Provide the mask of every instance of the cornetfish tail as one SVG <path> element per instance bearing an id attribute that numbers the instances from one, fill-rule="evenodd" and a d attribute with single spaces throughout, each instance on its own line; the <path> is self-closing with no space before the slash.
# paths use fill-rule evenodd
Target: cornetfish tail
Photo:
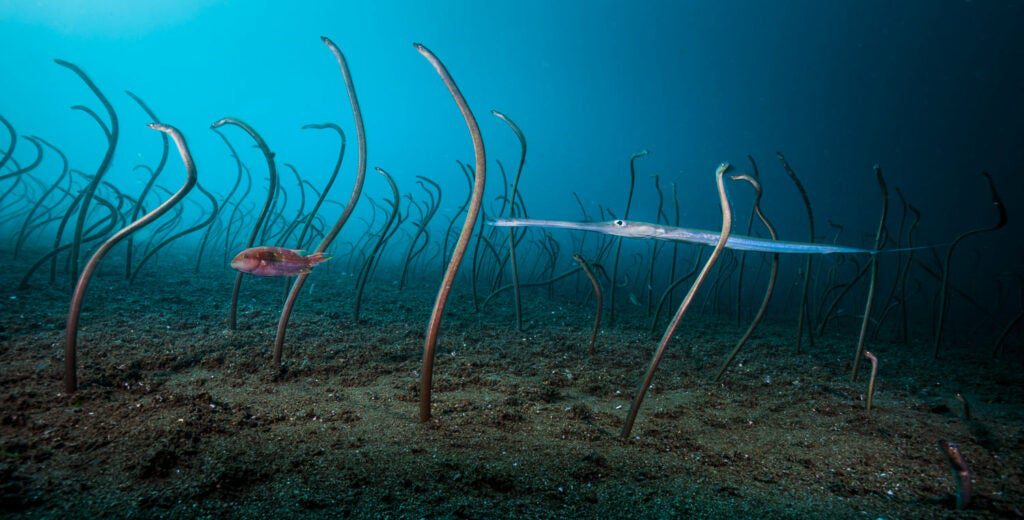
<path id="1" fill-rule="evenodd" d="M 838 254 L 874 254 L 873 250 L 834 245 L 784 241 L 737 235 L 731 235 L 725 247 L 735 250 L 785 254 L 817 254 L 821 255 Z M 708 244 L 705 238 L 699 242 L 695 240 L 686 240 L 692 242 Z M 700 237 L 700 233 L 691 233 L 693 235 Z M 703 232 L 707 235 L 712 232 Z"/>
<path id="2" fill-rule="evenodd" d="M 936 244 L 938 245 L 919 246 L 903 248 L 899 248 L 878 250 L 872 250 L 870 254 L 900 253 L 903 252 L 917 251 L 931 249 L 943 246 L 947 244 Z"/>

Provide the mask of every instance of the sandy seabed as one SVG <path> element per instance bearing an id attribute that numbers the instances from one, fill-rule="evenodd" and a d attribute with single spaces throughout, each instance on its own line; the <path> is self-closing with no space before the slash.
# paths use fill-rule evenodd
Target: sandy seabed
<path id="1" fill-rule="evenodd" d="M 923 339 L 906 346 L 879 341 L 869 346 L 881 363 L 873 413 L 865 413 L 866 374 L 853 383 L 848 375 L 856 339 L 853 323 L 842 324 L 796 355 L 792 324 L 766 323 L 720 384 L 711 379 L 744 328 L 696 309 L 684 322 L 659 370 L 630 440 L 618 436 L 631 399 L 657 343 L 649 333 L 644 308 L 631 307 L 614 327 L 604 327 L 594 357 L 587 354 L 594 302 L 571 293 L 549 300 L 545 289 L 525 290 L 525 332 L 516 333 L 508 300 L 499 298 L 484 312 L 475 314 L 466 284 L 458 283 L 444 322 L 435 371 L 433 421 L 416 421 L 424 327 L 437 287 L 423 285 L 400 292 L 381 275 L 370 284 L 359 324 L 351 320 L 352 281 L 336 272 L 311 278 L 292 318 L 282 372 L 271 369 L 271 346 L 283 292 L 281 279 L 245 279 L 237 331 L 226 330 L 232 273 L 211 268 L 197 277 L 156 267 L 129 288 L 108 265 L 89 289 L 80 336 L 80 392 L 70 396 L 61 393 L 64 330 L 69 290 L 48 286 L 40 275 L 30 291 L 14 291 L 22 269 L 8 260 L 0 280 L 3 293 L 0 323 L 0 517 L 237 517 L 796 518 L 853 518 L 1020 517 L 1024 508 L 1024 373 L 1019 358 L 993 364 L 985 347 L 976 355 L 954 346 L 936 363 Z M 950 467 L 937 446 L 939 439 L 958 442 L 973 471 L 975 497 L 970 511 L 955 511 Z M 964 419 L 957 391 L 971 402 L 972 419 Z"/>

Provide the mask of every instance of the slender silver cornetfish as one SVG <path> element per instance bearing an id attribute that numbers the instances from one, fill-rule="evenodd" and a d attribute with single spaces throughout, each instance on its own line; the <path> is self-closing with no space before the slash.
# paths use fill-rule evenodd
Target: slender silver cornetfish
<path id="1" fill-rule="evenodd" d="M 497 227 L 534 227 L 555 228 L 595 232 L 631 238 L 655 239 L 685 242 L 715 246 L 721 234 L 713 231 L 658 225 L 645 222 L 617 220 L 602 222 L 581 222 L 535 219 L 497 219 L 489 223 Z M 894 249 L 881 251 L 843 246 L 785 241 L 731 234 L 724 247 L 736 250 L 773 253 L 818 254 L 875 254 L 881 252 L 895 252 L 907 249 Z"/>

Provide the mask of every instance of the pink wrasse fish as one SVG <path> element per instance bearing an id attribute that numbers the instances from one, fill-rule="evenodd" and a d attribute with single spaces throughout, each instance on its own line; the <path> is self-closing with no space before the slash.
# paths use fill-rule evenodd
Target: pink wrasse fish
<path id="1" fill-rule="evenodd" d="M 231 262 L 231 267 L 239 271 L 257 276 L 294 276 L 309 273 L 314 266 L 331 258 L 321 253 L 316 253 L 306 256 L 301 255 L 302 251 L 276 247 L 262 246 L 246 249 L 236 255 Z"/>

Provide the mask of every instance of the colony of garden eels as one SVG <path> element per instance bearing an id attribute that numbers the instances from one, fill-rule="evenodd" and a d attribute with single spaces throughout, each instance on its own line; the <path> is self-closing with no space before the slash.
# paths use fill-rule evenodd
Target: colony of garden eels
<path id="1" fill-rule="evenodd" d="M 626 416 L 620 436 L 628 440 L 657 369 L 685 315 L 695 304 L 700 289 L 713 277 L 714 309 L 724 288 L 736 274 L 736 319 L 743 317 L 743 275 L 747 252 L 771 254 L 765 293 L 748 327 L 714 377 L 719 381 L 766 316 L 779 275 L 779 254 L 805 254 L 795 341 L 797 352 L 805 335 L 811 343 L 835 315 L 839 304 L 868 272 L 864 304 L 850 377 L 856 379 L 862 358 L 872 362 L 865 409 L 870 413 L 879 361 L 866 345 L 880 334 L 888 319 L 897 319 L 896 332 L 906 341 L 911 299 L 907 289 L 912 272 L 938 280 L 933 340 L 935 358 L 943 344 L 949 299 L 956 294 L 973 303 L 971 297 L 953 285 L 952 261 L 955 248 L 970 236 L 999 229 L 1007 223 L 1007 214 L 990 174 L 984 173 L 998 217 L 994 225 L 961 233 L 947 248 L 944 261 L 932 268 L 914 255 L 927 247 L 913 244 L 920 213 L 900 197 L 904 211 L 896 234 L 887 227 L 890 194 L 880 166 L 873 169 L 882 195 L 882 210 L 871 249 L 816 242 L 810 198 L 788 161 L 779 153 L 778 158 L 799 191 L 808 214 L 809 242 L 782 241 L 760 206 L 762 183 L 756 161 L 750 158 L 752 173 L 728 175 L 732 167 L 723 162 L 714 173 L 721 211 L 721 231 L 704 231 L 680 227 L 677 197 L 675 225 L 670 226 L 657 176 L 658 208 L 653 223 L 630 220 L 638 161 L 649 153 L 645 150 L 630 157 L 630 187 L 622 220 L 602 206 L 599 213 L 614 218 L 605 222 L 593 221 L 576 193 L 584 222 L 529 219 L 519 184 L 528 152 L 525 133 L 506 113 L 491 111 L 515 133 L 521 152 L 510 189 L 502 166 L 500 207 L 488 218 L 484 197 L 488 164 L 483 137 L 473 111 L 440 58 L 420 43 L 413 47 L 430 63 L 451 95 L 469 131 L 474 153 L 472 164 L 458 164 L 469 185 L 468 196 L 448 222 L 442 237 L 431 240 L 431 223 L 441 206 L 441 184 L 423 175 L 416 178 L 429 199 L 421 204 L 411 194 L 403 216 L 399 188 L 390 173 L 377 166 L 393 197 L 384 205 L 370 199 L 373 220 L 379 209 L 385 216 L 383 226 L 374 230 L 374 220 L 349 248 L 350 263 L 358 274 L 352 313 L 357 322 L 365 290 L 384 253 L 414 209 L 420 214 L 401 261 L 400 290 L 417 270 L 421 279 L 433 279 L 433 258 L 440 258 L 441 280 L 425 331 L 418 397 L 420 422 L 431 420 L 434 367 L 446 304 L 457 281 L 470 283 L 474 307 L 480 310 L 505 291 L 511 291 L 516 330 L 523 330 L 523 288 L 554 286 L 557 281 L 586 276 L 596 305 L 588 351 L 596 356 L 603 309 L 608 308 L 610 324 L 616 322 L 617 288 L 634 288 L 629 297 L 639 304 L 634 287 L 641 286 L 653 332 L 665 303 L 674 304 L 674 289 L 693 280 L 664 330 Z M 320 215 L 345 157 L 346 135 L 337 123 L 308 124 L 302 129 L 331 130 L 340 136 L 340 152 L 331 176 L 320 191 L 302 178 L 295 167 L 287 163 L 301 198 L 295 218 L 284 216 L 288 205 L 273 151 L 257 130 L 238 118 L 225 117 L 210 125 L 230 151 L 238 172 L 230 192 L 220 200 L 198 183 L 201 177 L 182 132 L 160 119 L 138 95 L 127 92 L 152 121 L 148 127 L 161 133 L 163 153 L 156 167 L 137 165 L 151 175 L 136 199 L 103 180 L 117 148 L 121 127 L 111 102 L 83 70 L 69 61 L 55 60 L 82 80 L 103 106 L 107 119 L 83 104 L 72 108 L 92 117 L 109 143 L 98 169 L 90 175 L 69 168 L 65 155 L 47 140 L 29 135 L 22 138 L 35 148 L 35 158 L 23 167 L 14 157 L 18 137 L 13 125 L 0 114 L 0 121 L 10 134 L 10 144 L 0 159 L 0 173 L 9 161 L 15 169 L 0 175 L 0 181 L 13 181 L 0 197 L 2 222 L 22 222 L 13 238 L 15 259 L 32 237 L 59 221 L 52 248 L 28 269 L 20 285 L 27 290 L 34 274 L 49 261 L 51 285 L 57 281 L 59 257 L 66 253 L 64 272 L 75 281 L 66 320 L 63 389 L 69 395 L 79 390 L 77 350 L 81 309 L 91 280 L 110 251 L 125 241 L 125 279 L 131 284 L 160 251 L 188 235 L 202 232 L 195 272 L 200 269 L 204 250 L 223 240 L 225 258 L 236 244 L 232 230 L 249 229 L 244 248 L 264 243 L 289 244 L 321 254 L 331 248 L 361 202 L 367 164 L 365 131 L 355 85 L 344 54 L 327 36 L 322 38 L 339 66 L 351 108 L 357 139 L 357 167 L 352 191 L 336 222 L 330 228 Z M 672 241 L 671 271 L 655 312 L 654 294 L 658 255 L 667 244 L 650 242 L 650 261 L 646 276 L 619 275 L 624 238 Z M 256 184 L 224 130 L 235 126 L 248 135 L 265 158 L 269 181 L 258 215 L 247 224 L 254 208 L 243 206 Z M 287 288 L 273 343 L 272 370 L 282 370 L 289 320 L 310 273 L 302 273 Z M 524 227 L 571 229 L 576 267 L 556 276 L 560 243 L 545 230 L 533 254 L 524 254 Z M 839 280 L 838 260 L 829 268 L 825 290 L 813 293 L 813 255 L 869 255 L 850 280 Z M 726 180 L 752 185 L 756 195 L 744 233 L 733 233 L 734 212 Z M 170 141 L 175 145 L 186 175 L 182 185 L 172 193 L 155 182 L 168 163 Z M 195 187 L 206 197 L 209 206 L 193 225 L 181 225 L 182 202 Z M 712 248 L 706 259 L 698 246 L 692 271 L 680 277 L 675 272 L 679 241 Z M 30 175 L 41 163 L 46 149 L 61 157 L 62 173 L 49 185 Z M 893 253 L 897 268 L 886 298 L 878 301 L 880 252 Z M 139 261 L 133 260 L 136 233 L 172 211 L 176 213 L 156 230 Z M 226 325 L 236 330 L 243 273 L 236 273 Z M 1022 320 L 1024 310 L 1009 321 L 995 340 L 993 355 L 1003 355 L 1008 336 Z M 156 190 L 169 192 L 168 198 L 146 212 L 147 197 Z M 586 253 L 586 236 L 578 232 L 596 232 L 599 240 L 591 255 Z M 496 242 L 496 227 L 508 227 L 508 251 Z M 480 303 L 480 283 L 491 270 L 490 294 Z M 755 214 L 770 236 L 762 238 L 751 234 Z M 970 475 L 947 444 L 955 474 Z M 970 485 L 965 485 L 957 503 L 965 507 L 970 503 Z M 458 275 L 473 242 L 469 275 Z M 531 276 L 523 272 L 523 259 L 537 259 Z M 450 250 L 449 243 L 461 213 L 466 215 Z M 306 184 L 317 200 L 306 212 Z M 715 269 L 728 250 L 733 251 L 728 267 Z M 6 206 L 2 202 L 18 188 L 22 191 Z M 614 247 L 610 273 L 603 262 Z M 439 252 L 429 259 L 426 252 L 433 242 Z M 91 257 L 80 269 L 80 256 L 91 250 Z M 904 234 L 907 210 L 915 219 Z M 93 202 L 107 211 L 97 219 Z M 875 303 L 880 303 L 884 312 L 874 318 Z M 244 178 L 248 180 L 243 193 L 235 199 Z M 606 302 L 601 281 L 611 290 Z"/>

